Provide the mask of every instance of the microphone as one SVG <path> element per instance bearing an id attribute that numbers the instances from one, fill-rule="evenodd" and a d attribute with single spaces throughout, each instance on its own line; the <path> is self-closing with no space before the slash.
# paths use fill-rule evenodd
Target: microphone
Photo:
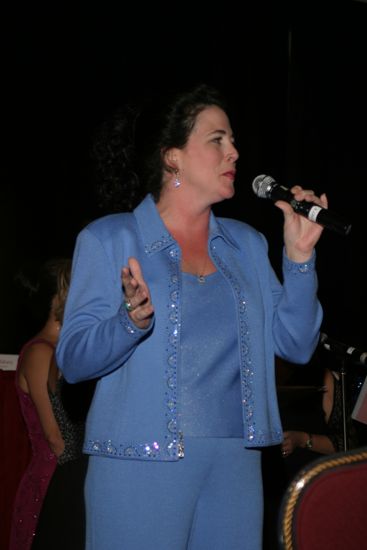
<path id="1" fill-rule="evenodd" d="M 312 202 L 300 201 L 295 200 L 292 192 L 287 188 L 277 183 L 271 176 L 263 175 L 259 175 L 253 180 L 252 187 L 254 192 L 258 197 L 270 199 L 274 201 L 281 200 L 288 202 L 291 205 L 295 212 L 307 218 L 311 221 L 319 224 L 338 233 L 345 235 L 349 234 L 351 228 L 351 224 L 337 214 Z"/>
<path id="2" fill-rule="evenodd" d="M 353 362 L 357 364 L 363 365 L 367 365 L 367 351 L 364 352 L 356 348 L 334 340 L 330 338 L 327 334 L 321 332 L 320 337 L 320 343 L 326 350 L 334 353 L 340 356 L 345 356 Z"/>

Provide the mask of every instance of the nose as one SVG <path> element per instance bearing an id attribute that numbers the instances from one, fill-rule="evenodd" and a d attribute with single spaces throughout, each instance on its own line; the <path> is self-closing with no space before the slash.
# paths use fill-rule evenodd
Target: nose
<path id="1" fill-rule="evenodd" d="M 227 157 L 228 161 L 233 162 L 234 162 L 238 159 L 239 155 L 239 154 L 237 150 L 234 145 L 233 145 L 227 155 Z"/>

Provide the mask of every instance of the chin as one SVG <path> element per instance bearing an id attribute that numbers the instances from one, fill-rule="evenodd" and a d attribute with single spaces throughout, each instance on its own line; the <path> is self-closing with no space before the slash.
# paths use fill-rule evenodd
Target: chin
<path id="1" fill-rule="evenodd" d="M 222 200 L 230 199 L 231 198 L 235 195 L 235 191 L 234 187 L 232 187 L 228 189 L 223 193 L 223 197 Z"/>
<path id="2" fill-rule="evenodd" d="M 234 195 L 234 191 L 233 193 L 230 193 L 222 194 L 217 198 L 218 199 L 213 201 L 213 204 L 223 202 L 223 201 L 231 199 Z"/>

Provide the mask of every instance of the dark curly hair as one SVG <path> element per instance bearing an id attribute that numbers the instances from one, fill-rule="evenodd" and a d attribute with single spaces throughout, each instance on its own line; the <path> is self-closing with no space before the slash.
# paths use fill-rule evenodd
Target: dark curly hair
<path id="1" fill-rule="evenodd" d="M 210 106 L 215 105 L 226 111 L 226 103 L 218 90 L 206 84 L 199 84 L 188 90 L 159 95 L 159 97 L 153 97 L 138 104 L 130 103 L 118 109 L 109 119 L 104 122 L 95 135 L 92 151 L 95 167 L 99 206 L 111 212 L 133 209 L 147 193 L 151 193 L 157 202 L 160 195 L 164 170 L 172 171 L 164 162 L 164 153 L 172 147 L 181 148 L 185 146 L 194 126 L 197 117 L 201 111 Z"/>
<path id="2" fill-rule="evenodd" d="M 140 200 L 140 190 L 139 179 L 134 170 L 134 128 L 138 110 L 132 104 L 118 108 L 112 116 L 104 121 L 94 134 L 91 151 L 92 160 L 94 165 L 96 190 L 98 206 L 111 212 L 115 212 L 124 209 L 131 210 Z"/>

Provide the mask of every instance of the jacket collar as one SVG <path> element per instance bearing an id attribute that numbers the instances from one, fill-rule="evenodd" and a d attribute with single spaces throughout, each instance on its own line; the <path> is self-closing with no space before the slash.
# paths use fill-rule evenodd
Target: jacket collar
<path id="1" fill-rule="evenodd" d="M 141 233 L 146 253 L 150 255 L 154 254 L 174 244 L 177 244 L 167 229 L 160 216 L 152 195 L 148 194 L 138 206 L 134 210 L 134 215 Z M 239 247 L 227 230 L 223 226 L 211 211 L 210 219 L 209 236 L 210 241 L 218 237 L 222 239 L 229 245 L 238 249 Z"/>

